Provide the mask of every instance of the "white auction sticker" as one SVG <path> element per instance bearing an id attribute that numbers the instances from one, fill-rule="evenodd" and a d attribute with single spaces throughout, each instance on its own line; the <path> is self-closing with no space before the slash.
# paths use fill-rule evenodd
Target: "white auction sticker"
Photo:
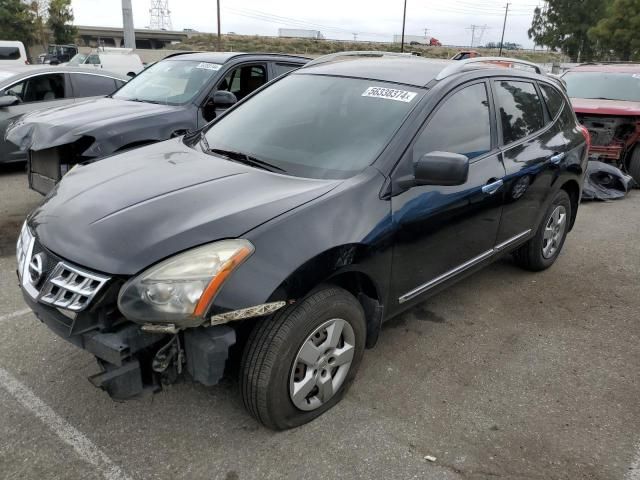
<path id="1" fill-rule="evenodd" d="M 204 62 L 202 62 L 198 64 L 196 68 L 200 69 L 204 69 L 216 71 L 220 69 L 221 65 L 220 64 L 216 64 Z"/>
<path id="2" fill-rule="evenodd" d="M 389 88 L 381 87 L 370 87 L 361 95 L 364 97 L 369 97 L 386 99 L 410 103 L 417 94 L 416 92 L 407 91 Z"/>

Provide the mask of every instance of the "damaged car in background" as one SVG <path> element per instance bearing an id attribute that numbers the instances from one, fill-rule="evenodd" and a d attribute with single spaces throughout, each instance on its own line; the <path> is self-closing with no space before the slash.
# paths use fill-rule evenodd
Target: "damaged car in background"
<path id="1" fill-rule="evenodd" d="M 589 189 L 598 198 L 611 198 L 606 190 L 614 197 L 624 196 L 633 184 L 628 177 L 632 178 L 636 185 L 640 184 L 640 64 L 586 64 L 571 69 L 561 77 L 566 84 L 568 93 L 579 121 L 588 129 L 591 139 L 589 159 L 600 163 L 589 166 L 593 175 L 588 176 L 592 184 Z M 600 167 L 604 163 L 619 169 L 620 173 L 608 168 Z M 601 197 L 598 192 L 604 192 Z"/>
<path id="2" fill-rule="evenodd" d="M 7 129 L 6 138 L 27 154 L 29 187 L 44 195 L 77 163 L 96 161 L 111 154 L 178 136 L 202 127 L 226 109 L 276 77 L 305 64 L 309 59 L 299 56 L 270 54 L 214 53 L 195 53 L 174 54 L 144 70 L 115 93 L 103 98 L 24 116 Z"/>
<path id="3" fill-rule="evenodd" d="M 25 302 L 51 330 L 97 357 L 100 370 L 90 380 L 115 398 L 124 399 L 159 390 L 185 374 L 205 385 L 216 385 L 226 371 L 237 373 L 244 406 L 258 421 L 273 429 L 287 429 L 309 422 L 339 402 L 356 375 L 365 347 L 374 347 L 383 323 L 467 275 L 510 253 L 521 268 L 538 272 L 554 265 L 576 218 L 587 159 L 587 137 L 559 84 L 531 63 L 507 60 L 521 69 L 500 67 L 479 58 L 446 63 L 405 55 L 353 52 L 320 57 L 301 69 L 281 77 L 197 132 L 116 155 L 107 160 L 72 169 L 26 220 L 17 243 L 18 274 Z M 545 102 L 544 91 L 555 101 Z"/>

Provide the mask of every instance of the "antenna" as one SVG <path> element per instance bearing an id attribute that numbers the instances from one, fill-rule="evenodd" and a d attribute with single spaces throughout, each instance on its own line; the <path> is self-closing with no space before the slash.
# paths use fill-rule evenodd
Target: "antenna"
<path id="1" fill-rule="evenodd" d="M 159 30 L 172 30 L 172 25 L 170 16 L 170 12 L 168 4 L 168 0 L 151 0 L 150 17 L 150 29 Z"/>

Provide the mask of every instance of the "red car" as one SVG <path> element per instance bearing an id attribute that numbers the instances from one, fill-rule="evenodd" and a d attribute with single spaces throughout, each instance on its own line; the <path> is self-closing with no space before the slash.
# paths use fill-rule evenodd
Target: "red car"
<path id="1" fill-rule="evenodd" d="M 631 175 L 636 183 L 640 184 L 640 149 L 638 145 L 640 138 L 640 64 L 585 64 L 569 70 L 562 77 L 567 86 L 567 91 L 579 120 L 589 131 L 591 135 L 590 159 L 603 161 L 617 166 Z"/>

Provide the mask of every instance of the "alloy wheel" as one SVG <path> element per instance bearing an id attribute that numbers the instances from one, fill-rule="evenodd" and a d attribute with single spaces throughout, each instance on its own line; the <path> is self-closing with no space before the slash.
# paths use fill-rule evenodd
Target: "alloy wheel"
<path id="1" fill-rule="evenodd" d="M 567 213 L 565 207 L 559 204 L 553 211 L 546 223 L 543 238 L 542 251 L 544 258 L 548 259 L 554 256 L 560 247 L 567 225 Z"/>
<path id="2" fill-rule="evenodd" d="M 355 352 L 355 337 L 354 330 L 348 322 L 342 319 L 336 318 L 328 321 L 319 326 L 306 338 L 298 352 L 293 364 L 289 383 L 290 397 L 294 405 L 301 410 L 308 411 L 315 410 L 330 400 L 341 387 L 349 371 Z"/>

